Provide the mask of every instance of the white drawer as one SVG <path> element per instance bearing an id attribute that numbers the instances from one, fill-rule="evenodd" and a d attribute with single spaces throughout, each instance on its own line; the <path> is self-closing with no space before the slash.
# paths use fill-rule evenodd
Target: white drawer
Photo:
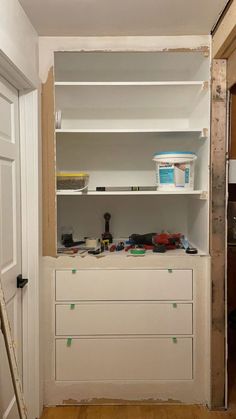
<path id="1" fill-rule="evenodd" d="M 126 380 L 188 380 L 192 379 L 192 337 L 175 339 L 169 338 L 95 338 L 87 339 L 89 338 L 72 339 L 69 345 L 67 339 L 56 339 L 56 380 L 61 381 L 77 381 Z"/>
<path id="2" fill-rule="evenodd" d="M 56 335 L 110 335 L 165 334 L 192 334 L 192 303 L 185 304 L 157 303 L 150 302 L 146 303 L 138 302 L 89 303 L 76 303 L 78 304 L 56 305 Z"/>
<path id="3" fill-rule="evenodd" d="M 192 270 L 128 270 L 108 269 L 104 270 L 88 269 L 75 271 L 74 274 L 72 270 L 56 270 L 56 301 L 69 301 L 78 300 L 82 301 L 103 300 L 192 300 Z"/>

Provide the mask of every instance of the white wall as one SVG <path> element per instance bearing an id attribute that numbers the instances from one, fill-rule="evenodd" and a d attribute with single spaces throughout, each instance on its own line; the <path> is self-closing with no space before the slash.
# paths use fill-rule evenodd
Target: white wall
<path id="1" fill-rule="evenodd" d="M 36 32 L 19 3 L 18 0 L 0 0 L 0 51 L 4 53 L 15 65 L 34 86 L 37 86 L 38 82 L 38 36 Z"/>
<path id="2" fill-rule="evenodd" d="M 54 51 L 97 51 L 101 50 L 108 51 L 162 51 L 167 49 L 175 51 L 178 50 L 197 50 L 202 48 L 209 52 L 211 37 L 207 35 L 201 36 L 134 36 L 96 37 L 49 37 L 43 36 L 39 37 L 39 73 L 41 81 L 44 83 L 47 79 L 49 69 L 54 65 Z"/>

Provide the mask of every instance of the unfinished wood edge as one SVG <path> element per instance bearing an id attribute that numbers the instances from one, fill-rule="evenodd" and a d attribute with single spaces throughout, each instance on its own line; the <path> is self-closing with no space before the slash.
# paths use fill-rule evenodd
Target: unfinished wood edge
<path id="1" fill-rule="evenodd" d="M 211 126 L 211 196 L 210 219 L 210 243 L 211 265 L 212 303 L 211 348 L 211 408 L 218 409 L 225 407 L 225 373 L 226 369 L 225 338 L 225 255 L 226 217 L 225 201 L 226 197 L 226 169 L 227 137 L 227 95 L 226 76 L 227 64 L 226 60 L 213 60 L 212 69 L 212 103 Z"/>
<path id="2" fill-rule="evenodd" d="M 164 48 L 156 51 L 159 52 L 184 52 L 191 53 L 198 52 L 203 54 L 205 58 L 209 57 L 210 51 L 210 47 L 206 45 L 204 46 L 190 48 L 184 47 L 168 48 Z"/>
<path id="3" fill-rule="evenodd" d="M 47 81 L 42 86 L 42 166 L 42 170 L 43 214 L 43 256 L 51 256 L 56 257 L 56 185 L 55 138 L 54 106 L 54 71 L 52 66 L 49 71 Z"/>
<path id="4" fill-rule="evenodd" d="M 231 89 L 236 82 L 236 49 L 235 49 L 228 59 L 227 64 L 227 83 L 228 89 Z"/>
<path id="5" fill-rule="evenodd" d="M 227 11 L 220 22 L 213 35 L 212 42 L 212 54 L 213 58 L 218 59 L 224 59 L 228 58 L 235 48 L 236 46 L 236 0 L 233 0 L 230 5 L 227 9 Z"/>
<path id="6" fill-rule="evenodd" d="M 231 101 L 230 110 L 230 133 L 229 152 L 229 159 L 234 160 L 236 160 L 236 84 L 232 89 L 231 87 L 230 96 L 230 103 Z M 236 67 L 235 70 L 236 72 Z"/>

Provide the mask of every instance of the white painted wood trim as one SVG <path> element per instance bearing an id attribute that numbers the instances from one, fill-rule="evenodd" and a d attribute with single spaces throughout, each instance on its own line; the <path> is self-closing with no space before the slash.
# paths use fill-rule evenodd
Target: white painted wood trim
<path id="1" fill-rule="evenodd" d="M 30 419 L 40 415 L 39 408 L 39 322 L 39 284 L 38 280 L 39 274 L 39 176 L 38 153 L 38 132 L 39 128 L 38 113 L 38 91 L 35 90 L 25 94 L 20 94 L 20 120 L 21 152 L 22 203 L 22 272 L 23 276 L 29 278 L 29 284 L 22 294 L 23 302 L 23 331 L 24 347 L 23 358 L 24 372 L 23 379 L 24 391 Z"/>
<path id="2" fill-rule="evenodd" d="M 28 89 L 33 88 L 33 86 L 26 77 L 11 61 L 4 53 L 0 48 L 0 71 L 2 76 L 10 83 L 19 90 L 24 89 Z"/>

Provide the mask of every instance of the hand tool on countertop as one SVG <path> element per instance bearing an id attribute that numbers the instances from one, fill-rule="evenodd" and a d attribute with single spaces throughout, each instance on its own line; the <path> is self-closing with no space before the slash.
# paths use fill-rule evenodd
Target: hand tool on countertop
<path id="1" fill-rule="evenodd" d="M 109 223 L 111 218 L 111 214 L 107 212 L 104 214 L 105 224 L 105 231 L 102 235 L 102 239 L 103 241 L 105 240 L 109 240 L 109 243 L 112 243 L 113 242 L 113 238 L 111 232 L 110 234 L 110 230 Z"/>

